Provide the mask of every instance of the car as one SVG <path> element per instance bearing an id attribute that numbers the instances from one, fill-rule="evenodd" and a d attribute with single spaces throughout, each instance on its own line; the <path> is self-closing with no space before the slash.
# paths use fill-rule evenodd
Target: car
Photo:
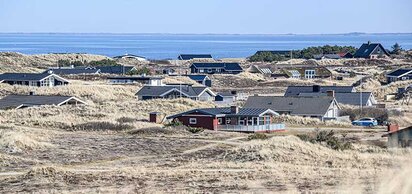
<path id="1" fill-rule="evenodd" d="M 378 125 L 378 121 L 376 119 L 372 118 L 361 118 L 361 119 L 353 121 L 352 124 L 352 125 L 363 126 L 374 126 Z"/>

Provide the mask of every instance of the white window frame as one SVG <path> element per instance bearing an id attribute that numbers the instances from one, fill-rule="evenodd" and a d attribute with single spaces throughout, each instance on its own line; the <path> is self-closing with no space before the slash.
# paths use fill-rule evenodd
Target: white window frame
<path id="1" fill-rule="evenodd" d="M 218 118 L 218 124 L 223 124 L 223 119 L 222 118 Z"/>
<path id="2" fill-rule="evenodd" d="M 189 124 L 197 124 L 197 118 L 189 118 Z"/>
<path id="3" fill-rule="evenodd" d="M 231 118 L 226 118 L 226 124 L 229 125 L 231 124 Z"/>

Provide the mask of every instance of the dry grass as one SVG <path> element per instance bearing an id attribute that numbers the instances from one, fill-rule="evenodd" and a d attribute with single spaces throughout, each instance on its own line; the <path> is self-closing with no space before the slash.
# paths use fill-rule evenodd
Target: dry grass
<path id="1" fill-rule="evenodd" d="M 280 116 L 275 118 L 275 122 L 284 123 L 288 126 L 296 126 L 315 127 L 352 127 L 351 123 L 334 121 L 327 121 L 323 122 L 318 119 L 314 118 L 296 116 L 286 115 L 282 115 Z"/>
<path id="2" fill-rule="evenodd" d="M 53 145 L 47 142 L 49 136 L 43 133 L 37 134 L 21 128 L 10 126 L 3 126 L 0 130 L 0 149 L 8 153 L 18 153 L 35 149 L 45 148 Z"/>

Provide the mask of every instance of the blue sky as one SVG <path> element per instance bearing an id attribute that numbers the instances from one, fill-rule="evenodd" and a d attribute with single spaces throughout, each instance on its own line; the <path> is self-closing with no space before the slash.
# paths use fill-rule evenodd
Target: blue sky
<path id="1" fill-rule="evenodd" d="M 361 32 L 373 33 L 412 32 L 412 0 L 283 0 L 167 0 L 0 0 L 0 32 L 65 32 L 88 33 L 194 33 L 201 34 L 205 33 L 258 34 L 284 34 L 288 33 L 303 34 L 315 34 Z"/>

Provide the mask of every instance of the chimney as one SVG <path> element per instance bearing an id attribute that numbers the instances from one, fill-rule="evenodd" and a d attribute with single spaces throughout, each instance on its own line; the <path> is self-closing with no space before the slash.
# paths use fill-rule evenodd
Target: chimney
<path id="1" fill-rule="evenodd" d="M 31 96 L 35 95 L 35 92 L 34 91 L 30 91 L 29 94 Z"/>
<path id="2" fill-rule="evenodd" d="M 335 91 L 333 90 L 329 90 L 325 93 L 327 93 L 327 97 L 328 96 L 335 98 Z"/>
<path id="3" fill-rule="evenodd" d="M 313 92 L 316 93 L 320 92 L 321 88 L 321 86 L 317 85 L 313 85 Z"/>
<path id="4" fill-rule="evenodd" d="M 371 41 L 368 41 L 367 44 L 370 45 L 371 43 Z"/>
<path id="5" fill-rule="evenodd" d="M 239 112 L 239 107 L 237 106 L 231 106 L 230 108 L 231 114 L 238 114 Z"/>
<path id="6" fill-rule="evenodd" d="M 393 124 L 389 123 L 387 126 L 388 130 L 388 132 L 394 132 L 399 130 L 399 125 L 397 124 Z"/>

